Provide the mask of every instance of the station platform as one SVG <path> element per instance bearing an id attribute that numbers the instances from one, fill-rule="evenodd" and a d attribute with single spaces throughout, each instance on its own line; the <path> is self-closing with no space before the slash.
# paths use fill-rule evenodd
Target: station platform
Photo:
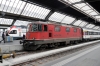
<path id="1" fill-rule="evenodd" d="M 100 44 L 96 44 L 98 45 L 88 48 L 87 48 L 83 50 L 70 54 L 58 59 L 56 59 L 53 61 L 46 63 L 40 66 L 100 66 Z"/>
<path id="2" fill-rule="evenodd" d="M 8 42 L 4 43 L 3 40 L 0 44 L 1 45 L 19 45 L 20 44 L 19 41 L 21 40 L 15 40 L 12 42 Z"/>
<path id="3" fill-rule="evenodd" d="M 22 44 L 19 43 L 19 40 L 15 40 L 12 42 L 8 42 L 4 43 L 3 40 L 0 44 L 1 53 L 8 53 L 12 51 L 19 51 L 23 50 L 23 48 Z M 1 40 L 1 39 L 0 38 L 0 40 Z"/>

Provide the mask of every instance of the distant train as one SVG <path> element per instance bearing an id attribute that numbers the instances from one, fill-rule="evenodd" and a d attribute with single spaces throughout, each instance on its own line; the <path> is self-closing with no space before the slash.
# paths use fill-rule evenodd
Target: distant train
<path id="1" fill-rule="evenodd" d="M 87 29 L 84 28 L 83 31 L 83 39 L 86 41 L 94 39 L 99 39 L 100 37 L 100 31 L 97 30 Z"/>
<path id="2" fill-rule="evenodd" d="M 37 21 L 38 22 L 30 23 L 28 24 L 26 34 L 26 38 L 23 42 L 23 46 L 25 50 L 35 50 L 39 48 L 55 47 L 56 47 L 60 45 L 71 43 L 71 44 L 75 44 L 75 43 L 83 41 L 87 41 L 96 39 L 100 39 L 100 31 L 86 29 L 82 29 L 81 27 L 74 26 L 61 24 L 45 22 Z"/>
<path id="3" fill-rule="evenodd" d="M 7 29 L 8 34 L 13 37 L 14 40 L 18 39 L 22 39 L 23 35 L 26 35 L 26 30 L 27 26 L 11 26 L 11 27 Z"/>

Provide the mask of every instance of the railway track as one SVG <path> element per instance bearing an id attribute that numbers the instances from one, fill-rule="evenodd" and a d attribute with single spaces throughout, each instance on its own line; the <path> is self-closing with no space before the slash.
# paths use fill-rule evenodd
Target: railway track
<path id="1" fill-rule="evenodd" d="M 66 51 L 55 54 L 41 58 L 29 61 L 18 64 L 12 66 L 41 66 L 41 64 L 43 64 L 53 60 L 57 59 L 61 57 L 63 57 L 70 54 L 80 51 L 84 49 L 90 48 L 91 47 L 96 45 L 98 44 L 89 44 L 91 45 L 82 46 L 84 47 L 77 48 L 73 50 Z M 28 52 L 16 53 L 19 54 L 17 57 L 22 56 L 24 54 L 26 55 L 33 54 L 41 52 L 42 51 L 39 51 L 35 52 Z M 44 52 L 43 50 L 42 52 Z M 21 53 L 22 55 L 20 55 Z M 46 51 L 46 50 L 45 49 L 45 51 Z"/>
<path id="2" fill-rule="evenodd" d="M 79 43 L 75 44 L 70 44 L 60 46 L 55 48 L 55 47 L 43 49 L 44 50 L 38 49 L 40 50 L 30 51 L 24 51 L 16 52 L 16 57 L 18 57 L 24 55 L 33 54 L 43 52 L 51 50 L 56 49 L 67 47 L 72 46 L 73 45 L 73 46 L 78 44 Z M 83 43 L 87 43 L 85 42 L 80 42 Z"/>

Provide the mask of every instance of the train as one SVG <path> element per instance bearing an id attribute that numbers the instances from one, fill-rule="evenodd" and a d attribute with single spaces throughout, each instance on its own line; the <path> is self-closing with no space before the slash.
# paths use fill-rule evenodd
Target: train
<path id="1" fill-rule="evenodd" d="M 30 23 L 27 25 L 26 34 L 25 38 L 22 43 L 25 50 L 36 50 L 41 48 L 44 49 L 48 47 L 57 47 L 60 45 L 66 44 L 64 45 L 70 44 L 74 44 L 79 42 L 93 40 L 100 39 L 100 31 L 87 29 L 84 29 L 80 27 L 76 26 L 69 25 L 65 24 L 50 22 L 36 21 L 37 22 Z"/>
<path id="2" fill-rule="evenodd" d="M 13 37 L 13 40 L 22 39 L 24 34 L 25 36 L 26 34 L 26 28 L 28 27 L 23 25 L 19 26 L 14 25 L 12 26 L 11 27 L 7 29 L 8 35 Z"/>

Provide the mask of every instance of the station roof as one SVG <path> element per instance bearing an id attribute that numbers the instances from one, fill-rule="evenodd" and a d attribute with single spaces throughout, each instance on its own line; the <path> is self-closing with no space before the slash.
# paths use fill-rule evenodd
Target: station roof
<path id="1" fill-rule="evenodd" d="M 31 22 L 38 21 L 53 21 L 61 23 L 69 24 L 82 27 L 85 28 L 91 28 L 100 30 L 100 13 L 99 15 L 100 10 L 98 4 L 99 6 L 100 1 L 98 0 L 0 0 L 0 26 L 4 26 L 21 25 L 26 25 Z"/>

